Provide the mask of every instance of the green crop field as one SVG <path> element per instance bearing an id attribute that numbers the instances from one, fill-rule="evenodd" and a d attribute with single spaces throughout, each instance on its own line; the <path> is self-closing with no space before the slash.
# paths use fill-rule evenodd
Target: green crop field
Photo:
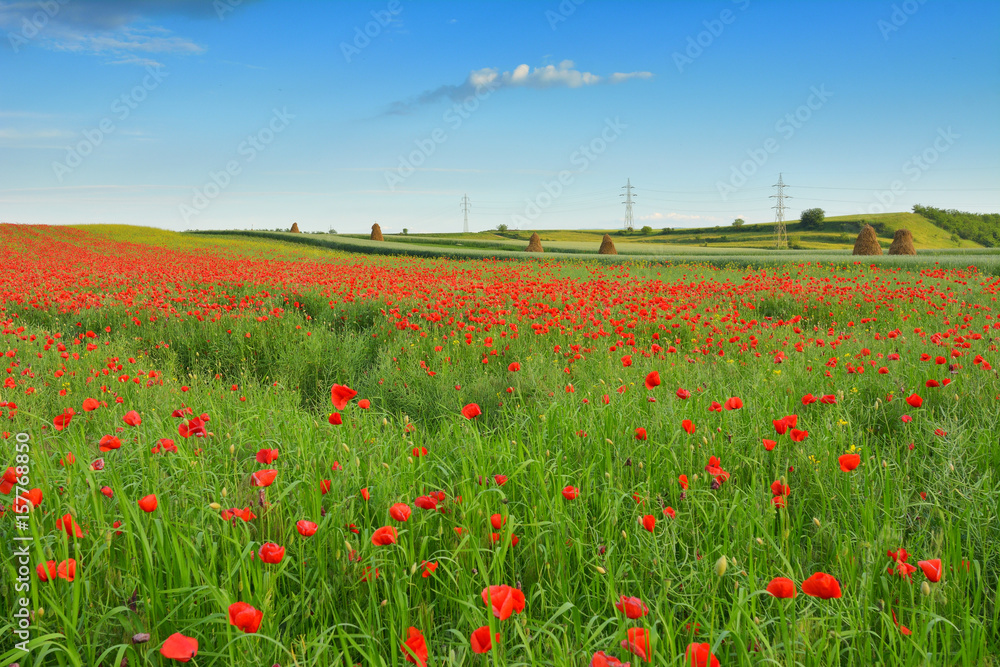
<path id="1" fill-rule="evenodd" d="M 566 252 L 527 258 L 523 252 L 304 234 L 183 234 L 139 227 L 0 225 L 5 270 L 0 276 L 0 471 L 0 594 L 10 612 L 0 619 L 0 665 L 257 667 L 445 666 L 694 665 L 996 665 L 1000 648 L 1000 446 L 996 256 L 983 249 L 924 250 L 915 258 L 853 258 L 841 248 L 765 254 L 758 250 L 689 246 L 598 261 L 596 255 Z M 580 249 L 591 241 L 567 235 L 550 243 Z"/>

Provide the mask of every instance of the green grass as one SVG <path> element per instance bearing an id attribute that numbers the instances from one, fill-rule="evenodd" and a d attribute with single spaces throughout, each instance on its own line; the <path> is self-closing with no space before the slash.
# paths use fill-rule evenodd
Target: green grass
<path id="1" fill-rule="evenodd" d="M 198 667 L 405 665 L 399 645 L 411 625 L 425 633 L 433 665 L 586 665 L 597 650 L 629 660 L 620 644 L 630 627 L 651 631 L 652 664 L 682 665 L 689 642 L 708 642 L 722 665 L 995 665 L 1000 647 L 1000 519 L 998 376 L 972 361 L 977 354 L 996 365 L 994 281 L 972 271 L 913 272 L 850 264 L 757 271 L 697 264 L 697 248 L 680 267 L 642 261 L 605 265 L 583 257 L 524 262 L 361 255 L 252 236 L 186 235 L 89 225 L 75 243 L 77 266 L 40 251 L 67 240 L 50 229 L 7 246 L 14 262 L 35 261 L 52 304 L 20 302 L 29 289 L 20 271 L 4 276 L 1 350 L 15 386 L 0 393 L 19 407 L 3 411 L 0 467 L 14 464 L 14 433 L 30 434 L 31 487 L 44 489 L 44 502 L 30 515 L 32 654 L 12 650 L 13 616 L 0 619 L 0 664 L 36 665 L 170 665 L 157 650 L 174 631 L 199 639 Z M 844 589 L 841 599 L 772 599 L 763 589 L 777 575 L 801 582 L 818 570 L 834 575 Z M 122 282 L 89 308 L 69 312 L 59 304 L 66 292 L 96 290 L 92 252 L 118 257 Z M 924 595 L 919 569 L 912 581 L 887 573 L 887 552 L 903 546 L 915 561 L 941 557 L 945 576 Z M 501 622 L 486 611 L 479 593 L 492 583 L 518 586 L 525 594 L 525 611 Z M 0 593 L 12 610 L 17 562 L 7 557 L 18 531 L 9 512 L 0 520 Z M 415 509 L 406 524 L 390 520 L 388 507 L 442 489 L 444 512 Z M 239 599 L 264 612 L 258 634 L 246 635 L 228 623 L 227 607 Z M 208 437 L 183 439 L 172 412 L 183 405 L 210 416 Z M 372 407 L 350 402 L 339 427 L 327 423 L 333 383 L 352 386 Z M 38 582 L 34 565 L 71 558 L 80 564 L 75 581 Z M 483 624 L 502 634 L 498 650 L 474 656 L 468 636 Z M 772 421 L 793 413 L 809 436 L 799 443 L 776 436 Z M 630 621 L 613 608 L 620 595 L 641 597 L 650 612 Z M 280 565 L 265 565 L 250 556 L 269 540 L 287 549 Z M 217 257 L 218 274 L 201 277 L 182 268 L 204 254 Z M 399 528 L 398 544 L 374 547 L 371 533 L 385 524 Z M 54 522 L 68 512 L 83 526 L 84 538 L 69 539 Z M 774 510 L 770 485 L 778 479 L 790 484 L 787 509 Z M 732 475 L 717 489 L 705 469 L 711 455 Z M 278 469 L 276 482 L 264 491 L 250 485 L 252 472 Z M 252 507 L 257 519 L 224 521 L 220 509 Z M 838 455 L 858 451 L 862 464 L 851 474 L 838 469 Z M 66 430 L 54 432 L 52 418 L 68 406 L 78 410 Z M 107 433 L 120 436 L 122 448 L 101 454 L 96 443 Z M 956 350 L 958 369 L 919 359 Z M 709 404 L 742 396 L 742 409 L 712 413 Z M 143 513 L 135 501 L 152 492 L 160 499 L 155 513 Z M 300 537 L 294 525 L 303 518 L 320 525 L 314 537 Z M 805 393 L 836 396 L 836 404 L 801 404 Z M 161 437 L 176 440 L 177 453 L 151 453 Z M 261 447 L 280 450 L 272 465 L 254 461 Z M 179 257 L 179 267 L 160 274 L 157 257 Z M 475 401 L 484 414 L 466 421 L 459 410 Z M 86 396 L 108 403 L 92 413 L 80 411 Z M 163 311 L 162 289 L 178 300 L 171 316 Z M 647 391 L 642 380 L 655 369 L 663 384 Z M 132 408 L 143 417 L 135 428 L 121 419 Z M 439 563 L 433 577 L 420 576 L 424 560 Z M 904 637 L 893 623 L 892 610 L 914 634 Z M 652 533 L 638 523 L 647 513 L 658 518 Z M 925 397 L 918 409 L 902 400 L 913 392 Z M 493 513 L 507 518 L 499 532 L 489 526 Z M 569 484 L 581 490 L 571 502 L 560 493 Z M 927 379 L 951 380 L 947 387 L 926 388 Z M 131 643 L 137 632 L 152 635 L 146 644 Z M 366 566 L 380 574 L 362 582 Z"/>

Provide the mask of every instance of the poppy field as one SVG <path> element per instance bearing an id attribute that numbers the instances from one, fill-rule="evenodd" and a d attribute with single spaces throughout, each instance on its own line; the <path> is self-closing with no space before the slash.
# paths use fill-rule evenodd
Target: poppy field
<path id="1" fill-rule="evenodd" d="M 855 262 L 789 262 L 782 267 L 573 260 L 438 259 L 350 254 L 267 241 L 95 228 L 0 225 L 0 346 L 4 372 L 0 378 L 0 665 L 352 666 L 357 665 L 996 665 L 1000 648 L 1000 443 L 999 277 L 976 268 L 911 268 Z"/>

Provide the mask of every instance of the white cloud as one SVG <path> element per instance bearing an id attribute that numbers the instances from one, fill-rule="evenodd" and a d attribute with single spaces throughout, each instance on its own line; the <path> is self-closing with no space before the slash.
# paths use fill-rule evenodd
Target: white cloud
<path id="1" fill-rule="evenodd" d="M 654 75 L 647 71 L 638 71 L 627 73 L 614 73 L 605 77 L 589 72 L 578 70 L 572 60 L 564 60 L 557 65 L 548 65 L 532 68 L 527 64 L 521 64 L 510 71 L 501 71 L 497 68 L 483 68 L 471 71 L 463 83 L 456 85 L 444 85 L 424 93 L 409 101 L 398 101 L 392 104 L 387 113 L 392 114 L 406 113 L 421 104 L 434 102 L 447 98 L 458 102 L 483 89 L 494 91 L 505 88 L 528 88 L 538 90 L 557 88 L 576 88 L 601 84 L 617 84 L 633 79 L 649 79 Z"/>

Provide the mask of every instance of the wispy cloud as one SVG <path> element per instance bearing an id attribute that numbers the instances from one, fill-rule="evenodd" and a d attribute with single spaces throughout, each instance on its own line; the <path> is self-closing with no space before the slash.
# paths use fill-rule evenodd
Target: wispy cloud
<path id="1" fill-rule="evenodd" d="M 538 90 L 557 88 L 576 88 L 604 84 L 617 84 L 632 79 L 649 79 L 654 75 L 646 70 L 602 76 L 576 69 L 573 61 L 565 60 L 558 64 L 532 68 L 526 64 L 522 64 L 510 71 L 501 71 L 496 68 L 484 68 L 471 71 L 465 81 L 457 85 L 447 84 L 425 92 L 411 99 L 398 101 L 390 105 L 387 114 L 405 114 L 422 105 L 436 102 L 445 99 L 459 101 L 484 90 L 492 92 L 506 88 L 528 88 Z"/>

